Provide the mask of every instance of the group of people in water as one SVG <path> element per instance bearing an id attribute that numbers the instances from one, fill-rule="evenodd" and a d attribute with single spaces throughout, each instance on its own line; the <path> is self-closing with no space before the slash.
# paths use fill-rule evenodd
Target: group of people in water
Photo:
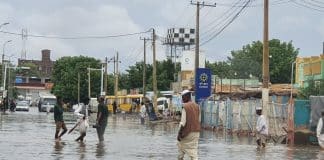
<path id="1" fill-rule="evenodd" d="M 74 129 L 78 127 L 80 134 L 80 136 L 75 140 L 78 141 L 83 141 L 89 126 L 88 109 L 89 102 L 90 98 L 85 100 L 85 105 L 83 106 L 79 105 L 79 106 L 74 112 L 78 117 L 77 123 L 68 131 L 68 130 L 64 122 L 63 117 L 63 107 L 64 103 L 62 97 L 58 96 L 57 99 L 57 103 L 54 108 L 54 118 L 56 126 L 55 136 L 55 140 L 59 141 L 61 138 L 66 132 L 71 133 Z M 95 125 L 92 126 L 96 128 L 99 141 L 104 141 L 104 134 L 108 119 L 108 109 L 104 104 L 104 97 L 99 97 L 98 100 L 99 104 L 98 105 L 98 109 L 96 121 Z"/>

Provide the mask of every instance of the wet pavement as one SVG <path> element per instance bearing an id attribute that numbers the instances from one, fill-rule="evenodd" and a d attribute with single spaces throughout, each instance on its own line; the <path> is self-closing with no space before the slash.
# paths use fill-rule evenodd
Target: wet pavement
<path id="1" fill-rule="evenodd" d="M 108 123 L 105 134 L 105 141 L 99 144 L 95 128 L 89 128 L 83 143 L 73 141 L 80 135 L 77 131 L 64 135 L 60 142 L 55 142 L 54 139 L 55 126 L 53 118 L 53 114 L 39 113 L 36 108 L 31 108 L 29 112 L 8 112 L 0 117 L 0 159 L 22 159 L 26 160 L 35 159 L 69 159 L 73 160 L 78 159 L 124 159 L 128 160 L 139 159 L 150 159 L 154 160 L 165 159 L 177 159 L 177 148 L 176 144 L 177 124 L 172 123 L 166 124 L 150 124 L 141 125 L 139 119 L 134 115 L 122 116 L 124 115 L 109 116 Z M 243 160 L 258 159 L 305 159 L 309 160 L 314 159 L 324 159 L 324 150 L 321 151 L 318 146 L 299 146 L 291 148 L 281 145 L 277 145 L 269 144 L 265 150 L 257 151 L 253 138 L 232 136 L 206 131 L 202 131 L 199 145 L 199 158 L 203 160 L 228 159 L 239 159 Z M 64 112 L 64 118 L 69 130 L 75 123 L 76 117 L 71 113 Z M 90 118 L 90 122 L 92 125 L 95 119 L 94 113 Z"/>

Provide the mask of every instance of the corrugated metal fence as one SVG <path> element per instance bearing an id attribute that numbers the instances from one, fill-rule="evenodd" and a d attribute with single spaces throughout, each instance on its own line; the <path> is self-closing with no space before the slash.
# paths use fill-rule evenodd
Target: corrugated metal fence
<path id="1" fill-rule="evenodd" d="M 259 99 L 237 100 L 232 100 L 228 99 L 224 101 L 212 101 L 208 100 L 202 101 L 200 105 L 202 113 L 202 126 L 206 127 L 230 130 L 234 132 L 239 131 L 252 131 L 255 129 L 256 119 L 255 109 L 257 106 L 261 106 L 263 100 Z M 267 111 L 267 115 L 269 126 L 269 131 L 271 135 L 285 135 L 286 133 L 282 128 L 287 126 L 287 117 L 288 101 L 289 97 L 285 96 L 272 96 L 269 98 L 273 101 L 269 103 Z"/>

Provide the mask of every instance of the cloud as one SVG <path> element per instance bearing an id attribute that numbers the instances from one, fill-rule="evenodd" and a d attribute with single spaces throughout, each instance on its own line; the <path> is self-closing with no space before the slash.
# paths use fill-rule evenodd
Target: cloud
<path id="1" fill-rule="evenodd" d="M 3 24 L 1 23 L 7 22 L 12 18 L 14 14 L 14 10 L 12 6 L 10 4 L 4 3 L 0 3 L 0 21 L 1 19 L 0 23 Z"/>
<path id="2" fill-rule="evenodd" d="M 324 19 L 322 19 L 320 24 L 317 28 L 317 30 L 321 35 L 323 40 L 324 38 Z"/>
<path id="3" fill-rule="evenodd" d="M 137 24 L 131 19 L 127 10 L 119 6 L 109 5 L 100 5 L 92 9 L 75 6 L 68 6 L 61 8 L 57 8 L 52 12 L 40 13 L 42 12 L 32 12 L 20 17 L 15 18 L 19 19 L 18 23 L 28 30 L 28 34 L 45 35 L 76 36 L 85 36 L 92 35 L 96 36 L 109 35 L 113 35 L 125 33 L 132 33 L 142 31 L 139 25 Z M 50 49 L 55 55 L 51 56 L 56 59 L 62 56 L 73 55 L 86 55 L 102 59 L 106 56 L 113 56 L 116 50 L 120 50 L 121 53 L 125 53 L 130 48 L 139 43 L 132 43 L 132 41 L 139 41 L 138 37 L 131 37 L 118 38 L 104 39 L 73 40 L 53 39 L 49 39 L 28 37 L 26 43 L 27 53 L 27 57 L 40 58 L 40 49 Z M 21 29 L 19 29 L 14 32 L 21 32 Z M 20 46 L 16 48 L 21 48 Z"/>
<path id="4" fill-rule="evenodd" d="M 283 31 L 297 31 L 306 28 L 308 28 L 309 24 L 311 24 L 311 23 L 306 17 L 302 16 L 283 16 L 275 18 L 277 20 L 274 20 L 275 24 L 276 30 Z"/>

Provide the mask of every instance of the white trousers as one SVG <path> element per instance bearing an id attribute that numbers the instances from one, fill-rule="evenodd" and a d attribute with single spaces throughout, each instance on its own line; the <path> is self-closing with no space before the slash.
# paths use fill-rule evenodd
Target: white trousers
<path id="1" fill-rule="evenodd" d="M 178 147 L 179 154 L 178 157 L 179 160 L 183 160 L 185 154 L 187 154 L 190 158 L 192 160 L 198 160 L 198 144 L 200 132 L 192 132 L 184 138 L 182 139 L 181 140 L 181 141 L 177 143 Z"/>

